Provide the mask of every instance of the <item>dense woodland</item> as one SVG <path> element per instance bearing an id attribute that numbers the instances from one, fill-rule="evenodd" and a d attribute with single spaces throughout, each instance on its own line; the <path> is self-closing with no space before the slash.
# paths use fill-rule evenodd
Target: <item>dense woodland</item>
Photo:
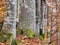
<path id="1" fill-rule="evenodd" d="M 60 42 L 59 44 L 60 40 L 60 0 L 0 0 L 0 45 L 60 45 Z"/>

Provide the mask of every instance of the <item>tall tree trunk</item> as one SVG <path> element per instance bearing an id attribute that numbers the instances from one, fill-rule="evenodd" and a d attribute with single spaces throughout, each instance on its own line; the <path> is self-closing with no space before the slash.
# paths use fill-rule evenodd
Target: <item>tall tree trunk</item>
<path id="1" fill-rule="evenodd" d="M 41 6 L 41 0 L 36 0 L 36 25 L 37 35 L 39 33 L 40 27 L 40 20 L 41 18 L 40 19 L 41 15 L 41 11 L 40 13 L 41 8 L 40 10 Z"/>
<path id="2" fill-rule="evenodd" d="M 19 28 L 24 29 L 28 28 L 29 29 L 34 33 L 36 32 L 36 13 L 35 9 L 36 11 L 35 6 L 35 0 L 22 0 L 22 2 L 20 1 L 22 3 L 20 7 L 20 11 L 19 20 Z"/>
<path id="3" fill-rule="evenodd" d="M 5 19 L 4 23 L 3 30 L 8 33 L 12 33 L 14 39 L 16 36 L 16 0 L 6 0 L 6 4 L 5 5 L 6 9 L 5 14 Z"/>

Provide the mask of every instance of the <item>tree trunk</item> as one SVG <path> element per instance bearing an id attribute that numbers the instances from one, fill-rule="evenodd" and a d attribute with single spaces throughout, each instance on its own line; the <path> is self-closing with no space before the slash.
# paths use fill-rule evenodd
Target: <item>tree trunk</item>
<path id="1" fill-rule="evenodd" d="M 38 34 L 41 26 L 40 25 L 40 20 L 41 18 L 40 19 L 41 15 L 41 11 L 40 13 L 41 8 L 40 10 L 41 6 L 41 0 L 36 0 L 36 26 L 37 34 Z"/>
<path id="2" fill-rule="evenodd" d="M 3 30 L 8 33 L 12 33 L 14 39 L 16 36 L 16 0 L 6 0 L 5 8 L 6 6 L 5 15 L 5 19 L 4 23 Z"/>
<path id="3" fill-rule="evenodd" d="M 36 30 L 36 13 L 35 4 L 35 0 L 22 0 L 24 1 L 19 1 L 21 2 L 20 9 L 19 22 L 19 28 L 24 29 L 28 28 L 29 29 L 35 34 Z"/>

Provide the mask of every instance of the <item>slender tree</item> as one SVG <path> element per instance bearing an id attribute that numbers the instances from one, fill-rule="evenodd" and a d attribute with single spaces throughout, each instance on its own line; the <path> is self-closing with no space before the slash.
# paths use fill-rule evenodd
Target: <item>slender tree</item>
<path id="1" fill-rule="evenodd" d="M 40 23 L 42 22 L 41 19 L 41 0 L 36 0 L 36 26 L 37 34 L 38 34 L 41 26 Z"/>

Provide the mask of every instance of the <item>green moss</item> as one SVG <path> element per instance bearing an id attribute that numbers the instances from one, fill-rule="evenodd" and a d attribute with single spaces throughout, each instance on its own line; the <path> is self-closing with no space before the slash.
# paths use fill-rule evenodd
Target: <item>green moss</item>
<path id="1" fill-rule="evenodd" d="M 13 41 L 12 45 L 18 45 L 18 41 L 15 39 L 13 39 Z"/>
<path id="2" fill-rule="evenodd" d="M 7 39 L 10 39 L 12 35 L 13 34 L 9 33 L 7 35 Z"/>
<path id="3" fill-rule="evenodd" d="M 31 30 L 27 29 L 25 29 L 23 33 L 24 33 L 24 35 L 28 36 L 26 37 L 31 37 L 32 39 L 33 35 L 33 34 Z"/>

